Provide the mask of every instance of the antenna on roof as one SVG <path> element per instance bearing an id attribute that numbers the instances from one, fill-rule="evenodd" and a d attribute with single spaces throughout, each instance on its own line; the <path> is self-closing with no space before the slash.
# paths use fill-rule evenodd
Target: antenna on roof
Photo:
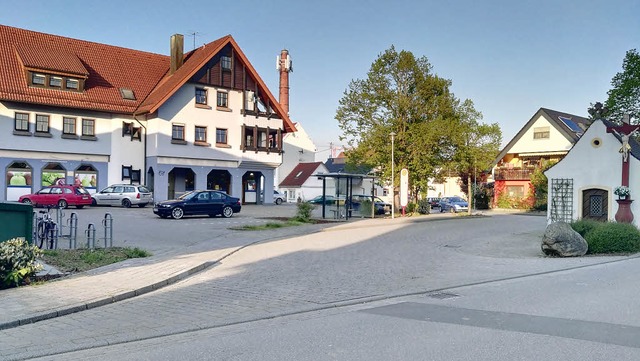
<path id="1" fill-rule="evenodd" d="M 196 37 L 198 37 L 206 34 L 196 31 L 190 31 L 186 34 L 193 37 L 193 46 L 192 50 L 194 50 L 196 46 Z"/>

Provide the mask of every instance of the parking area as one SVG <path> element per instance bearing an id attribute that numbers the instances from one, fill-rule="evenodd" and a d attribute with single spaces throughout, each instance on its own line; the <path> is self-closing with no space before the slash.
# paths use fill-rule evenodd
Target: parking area
<path id="1" fill-rule="evenodd" d="M 68 208 L 61 211 L 63 215 L 61 229 L 63 235 L 68 235 L 70 231 L 70 220 L 74 212 L 77 218 L 77 245 L 82 245 L 87 243 L 87 229 L 91 223 L 95 229 L 95 242 L 97 246 L 103 247 L 105 237 L 108 233 L 104 226 L 105 217 L 111 217 L 113 226 L 113 245 L 125 247 L 139 247 L 150 251 L 155 254 L 189 248 L 197 246 L 204 242 L 211 243 L 222 243 L 235 232 L 241 232 L 229 228 L 252 224 L 262 224 L 272 221 L 271 217 L 293 217 L 296 212 L 295 204 L 286 203 L 279 205 L 243 205 L 241 212 L 230 218 L 216 217 L 186 217 L 180 220 L 168 219 L 162 219 L 154 214 L 151 205 L 144 208 L 134 207 L 130 208 L 99 206 L 86 207 L 82 209 Z M 66 236 L 59 239 L 59 248 L 65 249 L 69 247 L 69 240 Z M 56 220 L 56 209 L 52 209 L 51 214 Z M 36 212 L 43 208 L 35 208 Z"/>

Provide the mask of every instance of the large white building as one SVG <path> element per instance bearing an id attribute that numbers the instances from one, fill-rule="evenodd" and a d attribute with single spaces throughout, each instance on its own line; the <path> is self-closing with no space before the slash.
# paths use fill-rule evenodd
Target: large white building
<path id="1" fill-rule="evenodd" d="M 53 183 L 80 183 L 93 192 L 114 183 L 137 183 L 149 185 L 157 200 L 172 198 L 192 189 L 220 189 L 240 198 L 246 203 L 259 202 L 260 187 L 274 189 L 274 171 L 282 163 L 283 135 L 295 131 L 295 127 L 232 37 L 226 36 L 183 55 L 183 35 L 171 37 L 170 56 L 155 54 L 4 26 L 0 27 L 0 166 L 7 176 L 0 178 L 0 198 L 9 201 Z M 265 203 L 272 203 L 272 192 L 265 192 Z"/>

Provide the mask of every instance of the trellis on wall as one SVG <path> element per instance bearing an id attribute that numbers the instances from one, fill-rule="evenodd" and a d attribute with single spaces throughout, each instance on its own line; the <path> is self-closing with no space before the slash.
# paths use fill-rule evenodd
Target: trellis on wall
<path id="1" fill-rule="evenodd" d="M 549 198 L 550 212 L 550 217 L 552 222 L 564 221 L 565 222 L 571 222 L 573 214 L 573 179 L 567 179 L 561 178 L 559 179 L 551 179 L 551 193 Z"/>

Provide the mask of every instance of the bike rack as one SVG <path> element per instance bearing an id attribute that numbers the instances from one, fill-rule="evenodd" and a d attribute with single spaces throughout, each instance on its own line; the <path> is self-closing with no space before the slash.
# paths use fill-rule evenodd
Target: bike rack
<path id="1" fill-rule="evenodd" d="M 63 208 L 56 207 L 56 224 L 60 225 L 60 236 L 63 237 L 64 237 L 63 232 L 64 234 L 63 230 L 64 226 L 61 225 L 65 224 L 63 222 L 65 215 L 63 211 Z"/>
<path id="2" fill-rule="evenodd" d="M 55 224 L 54 223 L 53 228 L 51 231 L 52 241 L 53 243 L 51 249 L 55 249 L 54 250 L 58 249 L 58 243 L 59 233 L 59 229 L 57 224 Z"/>
<path id="3" fill-rule="evenodd" d="M 112 213 L 106 213 L 103 220 L 102 219 L 102 223 L 104 227 L 104 244 L 105 248 L 109 247 L 113 247 L 113 218 L 111 214 Z M 106 245 L 109 244 L 109 246 Z"/>
<path id="4" fill-rule="evenodd" d="M 33 212 L 32 223 L 33 237 L 32 237 L 34 245 L 39 243 L 37 228 L 38 218 L 38 212 L 34 211 Z"/>
<path id="5" fill-rule="evenodd" d="M 93 223 L 89 223 L 86 231 L 85 231 L 87 238 L 87 248 L 91 249 L 95 248 L 95 239 L 96 231 L 95 226 Z"/>
<path id="6" fill-rule="evenodd" d="M 76 212 L 72 212 L 68 221 L 69 226 L 69 249 L 75 249 L 77 245 L 77 238 L 78 218 Z"/>

